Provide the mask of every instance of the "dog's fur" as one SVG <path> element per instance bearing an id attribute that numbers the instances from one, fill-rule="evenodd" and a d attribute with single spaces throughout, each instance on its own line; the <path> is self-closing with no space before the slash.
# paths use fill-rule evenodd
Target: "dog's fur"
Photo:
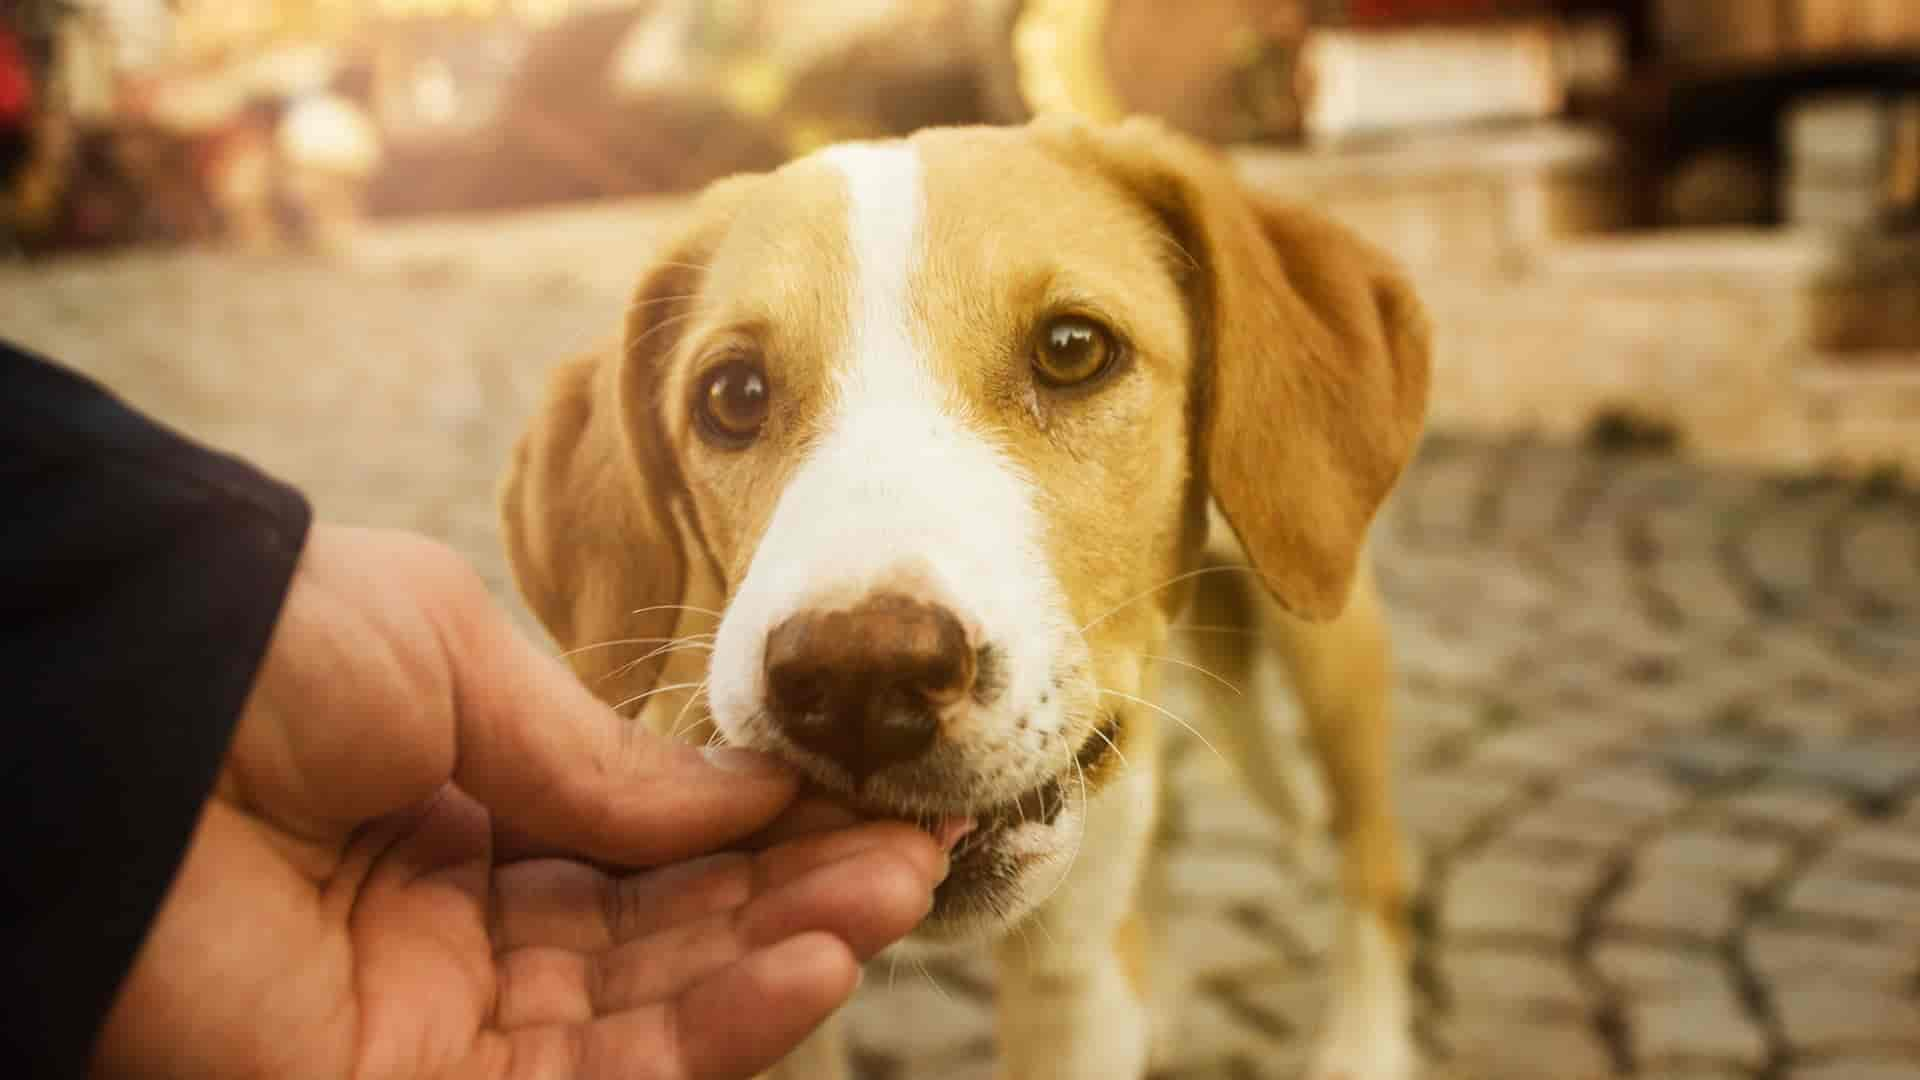
<path id="1" fill-rule="evenodd" d="M 522 593 L 596 693 L 665 732 L 770 749 L 868 809 L 926 817 L 984 814 L 983 838 L 957 861 L 920 936 L 945 941 L 1039 924 L 997 952 L 1003 1072 L 1008 1076 L 1098 1080 L 1141 1076 L 1148 1057 L 1146 933 L 1135 900 L 1157 802 L 1159 725 L 1200 710 L 1263 803 L 1287 811 L 1289 750 L 1273 723 L 1277 704 L 1252 697 L 1261 665 L 1277 662 L 1290 676 L 1328 784 L 1346 908 L 1334 962 L 1335 1001 L 1316 1062 L 1316 1076 L 1380 1080 L 1410 1073 L 1405 870 L 1389 793 L 1389 647 L 1365 558 L 1367 529 L 1416 445 L 1426 405 L 1429 347 L 1424 313 L 1392 263 L 1342 227 L 1244 191 L 1216 155 L 1146 120 L 1105 127 L 1045 118 L 1021 129 L 932 129 L 901 142 L 832 148 L 773 172 L 715 184 L 643 278 L 621 344 L 566 362 L 515 455 L 502 498 L 508 549 Z M 848 607 L 882 590 L 951 610 L 996 669 L 991 685 L 940 711 L 934 749 L 861 780 L 783 734 L 766 703 L 765 640 L 775 623 L 801 612 Z M 1125 345 L 1123 361 L 1096 385 L 1050 390 L 1030 374 L 1028 344 L 1042 319 L 1061 312 L 1098 319 Z M 691 420 L 696 379 L 716 362 L 755 356 L 773 389 L 762 432 L 746 447 L 715 446 Z M 831 1025 L 790 1061 L 795 1076 L 842 1076 Z M 1036 789 L 1060 798 L 1050 823 L 1009 811 Z M 1192 663 L 1247 689 L 1244 699 L 1184 677 Z M 1210 632 L 1180 632 L 1183 610 Z"/>

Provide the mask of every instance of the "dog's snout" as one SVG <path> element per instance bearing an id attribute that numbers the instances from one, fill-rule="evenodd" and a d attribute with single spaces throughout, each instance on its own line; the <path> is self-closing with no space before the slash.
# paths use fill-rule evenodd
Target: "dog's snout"
<path id="1" fill-rule="evenodd" d="M 803 612 L 780 623 L 767 637 L 766 684 L 771 714 L 796 743 L 840 763 L 859 781 L 886 766 L 918 757 L 931 747 L 938 733 L 940 709 L 967 696 L 976 678 L 975 656 L 962 623 L 947 609 L 898 595 L 879 595 L 849 610 Z"/>

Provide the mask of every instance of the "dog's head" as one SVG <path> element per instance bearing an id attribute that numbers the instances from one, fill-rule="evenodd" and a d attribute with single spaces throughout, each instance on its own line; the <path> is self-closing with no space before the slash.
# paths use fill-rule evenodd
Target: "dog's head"
<path id="1" fill-rule="evenodd" d="M 935 129 L 901 142 L 832 148 L 770 173 L 717 184 L 642 281 L 620 348 L 563 367 L 518 454 L 503 499 L 508 546 L 522 591 L 588 682 L 612 702 L 654 698 L 670 724 L 776 752 L 862 806 L 936 821 L 973 820 L 927 930 L 940 937 L 1017 918 L 1053 886 L 1079 843 L 1087 812 L 1151 717 L 1142 667 L 1183 598 L 1177 579 L 1203 542 L 1209 495 L 1220 505 L 1278 602 L 1308 621 L 1342 610 L 1370 521 L 1415 446 L 1427 390 L 1425 320 L 1403 281 L 1380 254 L 1330 222 L 1248 196 L 1214 155 L 1148 122 L 1105 128 L 1043 121 L 1022 129 Z M 704 678 L 705 705 L 684 697 Z"/>

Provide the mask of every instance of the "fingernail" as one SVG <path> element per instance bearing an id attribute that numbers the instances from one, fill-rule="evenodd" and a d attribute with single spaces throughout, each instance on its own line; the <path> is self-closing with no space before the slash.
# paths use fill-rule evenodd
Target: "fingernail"
<path id="1" fill-rule="evenodd" d="M 761 752 L 731 747 L 707 747 L 700 752 L 710 764 L 723 771 L 740 775 L 769 777 L 790 774 L 791 770 L 773 756 Z"/>

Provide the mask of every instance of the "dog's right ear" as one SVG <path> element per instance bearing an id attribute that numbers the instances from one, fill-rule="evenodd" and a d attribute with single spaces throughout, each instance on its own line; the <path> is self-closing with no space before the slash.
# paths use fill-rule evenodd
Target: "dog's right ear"
<path id="1" fill-rule="evenodd" d="M 583 682 L 608 701 L 632 700 L 654 686 L 670 652 L 632 663 L 682 634 L 689 553 L 673 511 L 684 489 L 682 474 L 662 421 L 660 384 L 700 290 L 703 268 L 723 220 L 716 213 L 732 197 L 718 188 L 694 214 L 695 226 L 664 249 L 636 292 L 622 342 L 567 361 L 553 371 L 543 401 L 514 449 L 500 498 L 504 542 L 515 580 L 528 605 L 554 638 Z"/>
<path id="2" fill-rule="evenodd" d="M 551 374 L 544 400 L 514 450 L 500 498 L 505 547 L 517 586 L 529 607 L 564 651 L 576 674 L 595 692 L 643 693 L 659 676 L 659 660 L 639 665 L 615 687 L 603 684 L 619 662 L 650 651 L 601 645 L 630 638 L 635 646 L 674 635 L 677 612 L 665 606 L 679 603 L 685 580 L 685 557 L 660 493 L 642 468 L 628 458 L 617 405 L 619 352 L 612 346 L 564 362 Z"/>

